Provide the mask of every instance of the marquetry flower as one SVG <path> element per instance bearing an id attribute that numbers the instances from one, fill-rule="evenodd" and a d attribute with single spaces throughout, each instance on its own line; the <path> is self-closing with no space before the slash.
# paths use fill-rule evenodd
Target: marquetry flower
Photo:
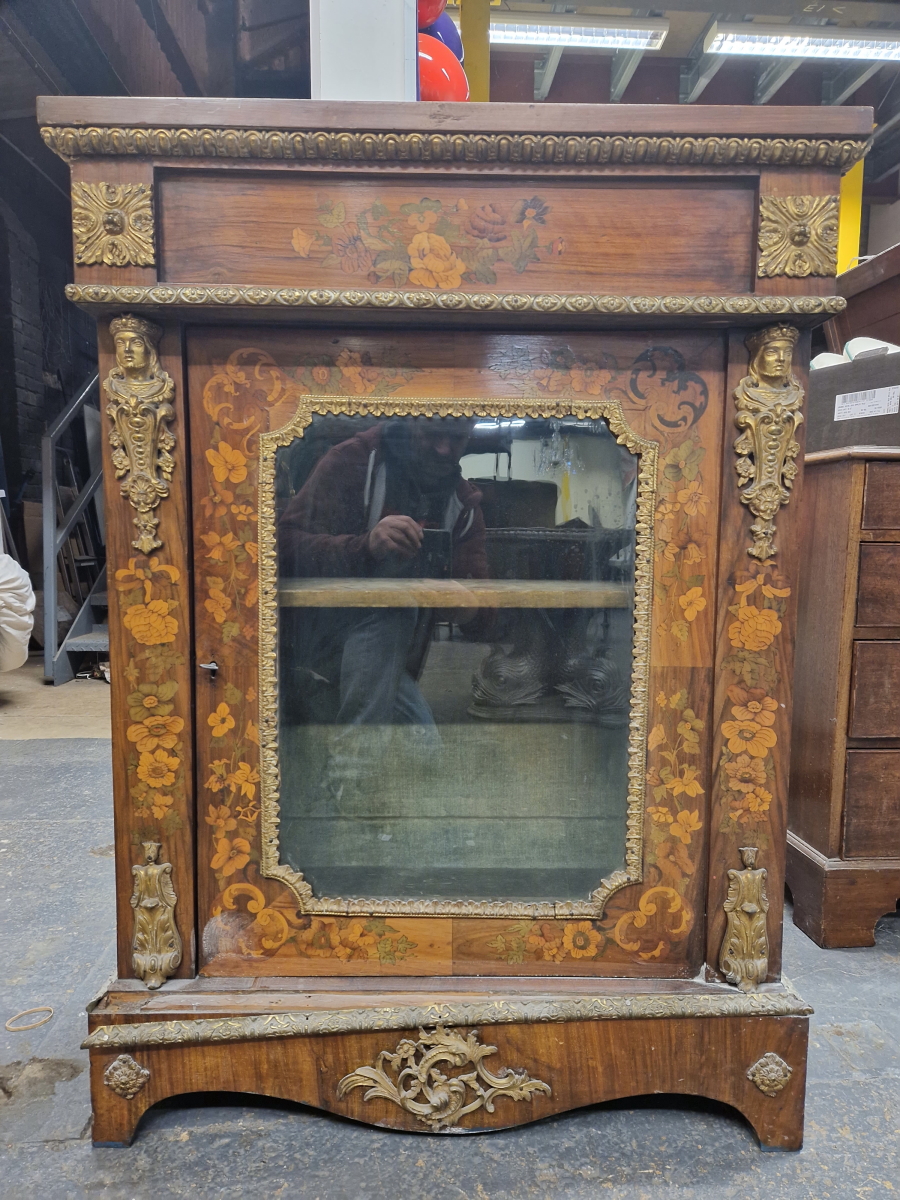
<path id="1" fill-rule="evenodd" d="M 312 367 L 311 373 L 314 381 L 320 385 L 324 385 L 328 383 L 331 377 L 331 368 L 323 364 L 318 364 Z"/>
<path id="2" fill-rule="evenodd" d="M 775 733 L 770 729 L 762 726 L 754 721 L 728 721 L 722 723 L 722 734 L 727 740 L 728 749 L 735 754 L 746 753 L 753 757 L 764 758 L 777 741 Z"/>
<path id="3" fill-rule="evenodd" d="M 692 587 L 683 595 L 678 597 L 678 602 L 684 613 L 685 620 L 692 622 L 695 618 L 706 606 L 707 602 L 703 596 L 701 587 Z"/>
<path id="4" fill-rule="evenodd" d="M 141 644 L 148 646 L 174 642 L 178 631 L 178 621 L 169 614 L 169 602 L 162 600 L 152 600 L 148 603 L 132 605 L 127 609 L 123 619 L 124 626 L 130 630 L 135 640 Z"/>
<path id="5" fill-rule="evenodd" d="M 651 817 L 653 823 L 661 825 L 668 824 L 673 820 L 671 812 L 667 807 L 661 806 L 648 806 L 646 811 Z"/>
<path id="6" fill-rule="evenodd" d="M 259 782 L 260 777 L 257 770 L 245 762 L 239 762 L 238 769 L 227 776 L 226 782 L 233 792 L 240 789 L 241 794 L 252 800 L 256 792 L 255 784 Z"/>
<path id="7" fill-rule="evenodd" d="M 206 789 L 216 792 L 223 790 L 225 786 L 225 776 L 227 771 L 226 760 L 215 760 L 209 764 L 209 768 L 212 773 L 204 785 Z"/>
<path id="8" fill-rule="evenodd" d="M 307 233 L 301 228 L 297 227 L 292 232 L 291 244 L 296 253 L 303 258 L 308 258 L 315 241 L 315 236 Z"/>
<path id="9" fill-rule="evenodd" d="M 772 800 L 772 794 L 766 789 L 762 787 L 755 787 L 746 797 L 747 807 L 753 812 L 764 813 L 768 811 Z"/>
<path id="10" fill-rule="evenodd" d="M 360 950 L 368 954 L 370 947 L 374 947 L 378 941 L 378 935 L 366 931 L 366 921 L 353 920 L 347 928 L 340 932 L 340 938 L 343 944 L 351 950 Z"/>
<path id="11" fill-rule="evenodd" d="M 381 376 L 381 370 L 377 367 L 373 367 L 370 362 L 365 361 L 361 353 L 344 349 L 337 357 L 335 365 L 341 371 L 342 385 L 358 395 L 369 395 L 374 391 Z"/>
<path id="12" fill-rule="evenodd" d="M 127 702 L 132 720 L 141 721 L 149 715 L 166 716 L 172 712 L 173 705 L 167 702 L 174 694 L 177 689 L 177 684 L 170 682 L 159 684 L 146 683 L 140 685 L 128 695 Z"/>
<path id="13" fill-rule="evenodd" d="M 149 799 L 152 814 L 156 819 L 161 820 L 169 814 L 174 799 L 172 796 L 162 792 L 155 791 L 150 794 Z"/>
<path id="14" fill-rule="evenodd" d="M 551 367 L 535 369 L 534 374 L 534 381 L 544 389 L 552 393 L 556 393 L 570 386 L 570 375 L 568 370 L 562 371 Z"/>
<path id="15" fill-rule="evenodd" d="M 675 519 L 681 508 L 680 504 L 673 504 L 669 499 L 662 499 L 657 506 L 656 513 L 658 525 L 658 535 L 660 540 L 668 543 L 673 539 Z"/>
<path id="16" fill-rule="evenodd" d="M 693 797 L 702 794 L 704 790 L 697 780 L 699 769 L 685 764 L 681 770 L 681 775 L 673 777 L 667 785 L 674 795 L 685 795 Z"/>
<path id="17" fill-rule="evenodd" d="M 340 931 L 335 921 L 313 918 L 308 929 L 301 932 L 297 940 L 303 945 L 307 954 L 313 957 L 331 957 L 341 943 Z"/>
<path id="18" fill-rule="evenodd" d="M 490 204 L 486 204 L 474 210 L 466 221 L 466 230 L 476 238 L 495 244 L 506 240 L 507 234 L 505 230 L 506 218 L 501 214 Z"/>
<path id="19" fill-rule="evenodd" d="M 689 541 L 685 547 L 684 554 L 684 561 L 688 564 L 692 564 L 700 562 L 705 556 L 697 543 L 693 541 Z"/>
<path id="20" fill-rule="evenodd" d="M 664 727 L 660 722 L 651 729 L 648 738 L 648 750 L 653 750 L 667 740 Z"/>
<path id="21" fill-rule="evenodd" d="M 728 632 L 730 641 L 733 646 L 755 651 L 764 650 L 771 644 L 775 636 L 781 632 L 782 626 L 777 613 L 771 609 L 759 609 L 751 604 L 738 609 L 737 619 L 730 624 Z"/>
<path id="22" fill-rule="evenodd" d="M 349 221 L 344 227 L 344 236 L 335 235 L 333 239 L 334 250 L 341 261 L 341 268 L 343 272 L 348 274 L 360 272 L 365 274 L 371 270 L 373 263 L 372 255 L 366 246 L 357 224 Z"/>
<path id="23" fill-rule="evenodd" d="M 566 923 L 563 934 L 563 945 L 566 951 L 575 959 L 596 957 L 603 941 L 603 936 L 589 921 Z"/>
<path id="24" fill-rule="evenodd" d="M 229 731 L 235 727 L 235 719 L 231 714 L 229 705 L 222 701 L 214 712 L 209 714 L 207 720 L 212 730 L 212 737 L 221 737 L 226 735 Z"/>
<path id="25" fill-rule="evenodd" d="M 258 563 L 258 543 L 252 541 L 248 541 L 243 544 L 245 550 L 253 563 Z"/>
<path id="26" fill-rule="evenodd" d="M 658 706 L 665 707 L 667 703 L 668 698 L 665 692 L 661 690 L 656 697 L 656 703 Z"/>
<path id="27" fill-rule="evenodd" d="M 570 369 L 571 385 L 574 392 L 585 392 L 592 395 L 599 395 L 612 379 L 614 373 L 606 368 L 601 368 L 595 364 L 575 362 Z"/>
<path id="28" fill-rule="evenodd" d="M 420 287 L 438 288 L 445 290 L 459 287 L 466 268 L 465 263 L 457 257 L 446 240 L 438 235 L 424 232 L 416 234 L 407 248 L 411 262 L 410 281 Z"/>
<path id="29" fill-rule="evenodd" d="M 138 778 L 152 787 L 163 787 L 172 785 L 175 781 L 175 773 L 180 765 L 180 759 L 167 753 L 165 749 L 160 748 L 153 752 L 141 752 L 137 769 Z"/>
<path id="30" fill-rule="evenodd" d="M 410 214 L 408 218 L 408 224 L 419 232 L 426 232 L 432 228 L 438 221 L 438 214 L 433 210 L 429 209 L 422 212 Z"/>
<path id="31" fill-rule="evenodd" d="M 201 504 L 207 518 L 217 518 L 225 514 L 233 500 L 233 493 L 227 490 L 213 490 L 210 494 L 201 498 Z"/>
<path id="32" fill-rule="evenodd" d="M 245 734 L 245 738 L 259 746 L 259 728 L 253 721 L 248 719 Z"/>
<path id="33" fill-rule="evenodd" d="M 235 810 L 237 815 L 240 819 L 250 823 L 254 822 L 258 816 L 260 811 L 258 804 L 255 800 L 251 800 L 244 806 L 236 805 Z"/>
<path id="34" fill-rule="evenodd" d="M 204 606 L 218 624 L 223 624 L 232 605 L 231 599 L 219 588 L 210 588 L 208 597 L 204 602 Z"/>
<path id="35" fill-rule="evenodd" d="M 751 791 L 758 785 L 764 784 L 766 780 L 765 766 L 760 758 L 753 758 L 746 754 L 739 754 L 736 758 L 722 765 L 728 778 L 728 785 L 736 791 L 747 793 Z"/>
<path id="36" fill-rule="evenodd" d="M 250 858 L 250 844 L 245 838 L 238 838 L 230 839 L 223 837 L 216 840 L 216 852 L 211 862 L 212 870 L 220 870 L 225 877 L 246 866 Z"/>
<path id="37" fill-rule="evenodd" d="M 684 507 L 685 512 L 690 516 L 705 514 L 710 502 L 701 489 L 701 484 L 695 479 L 691 479 L 685 487 L 677 492 L 677 499 Z"/>
<path id="38" fill-rule="evenodd" d="M 537 196 L 533 196 L 529 199 L 520 201 L 513 210 L 512 219 L 515 223 L 522 222 L 525 229 L 533 224 L 545 224 L 545 218 L 550 210 L 550 206 Z"/>
<path id="39" fill-rule="evenodd" d="M 221 562 L 225 561 L 226 555 L 230 553 L 241 544 L 234 534 L 229 531 L 223 537 L 213 531 L 201 535 L 201 539 L 209 549 L 205 557 Z"/>
<path id="40" fill-rule="evenodd" d="M 213 468 L 213 474 L 216 481 L 220 483 L 227 481 L 237 484 L 243 481 L 247 475 L 246 456 L 223 439 L 215 449 L 211 448 L 206 450 L 206 458 Z"/>
<path id="41" fill-rule="evenodd" d="M 155 713 L 128 727 L 127 734 L 128 739 L 135 743 L 139 752 L 152 751 L 159 747 L 170 749 L 176 745 L 178 737 L 184 726 L 183 718 L 176 716 L 166 716 Z"/>
<path id="42" fill-rule="evenodd" d="M 678 482 L 683 479 L 689 481 L 695 480 L 699 470 L 699 465 L 704 455 L 704 449 L 692 440 L 687 440 L 674 448 L 664 457 L 664 477 L 672 482 Z"/>
<path id="43" fill-rule="evenodd" d="M 684 875 L 692 875 L 696 869 L 683 842 L 679 840 L 668 840 L 659 845 L 656 852 L 657 866 L 664 879 L 668 880 L 675 884 L 679 883 Z"/>
<path id="44" fill-rule="evenodd" d="M 237 823 L 229 808 L 223 805 L 218 806 L 210 804 L 205 819 L 206 823 L 214 828 L 214 834 L 217 839 L 224 838 L 227 833 L 236 829 Z"/>
<path id="45" fill-rule="evenodd" d="M 558 927 L 548 923 L 540 923 L 533 925 L 531 931 L 525 938 L 526 945 L 529 950 L 539 955 L 543 961 L 554 962 L 561 962 L 566 953 Z"/>
<path id="46" fill-rule="evenodd" d="M 244 504 L 231 504 L 230 511 L 235 515 L 236 521 L 241 522 L 258 520 L 257 515 L 251 506 Z"/>
<path id="47" fill-rule="evenodd" d="M 745 704 L 732 706 L 732 713 L 737 721 L 754 721 L 758 724 L 767 727 L 773 725 L 778 708 L 778 702 L 766 695 L 760 698 L 748 699 Z"/>
<path id="48" fill-rule="evenodd" d="M 679 839 L 682 844 L 687 845 L 691 843 L 691 834 L 702 828 L 702 823 L 699 819 L 699 809 L 692 812 L 684 810 L 679 812 L 670 826 L 670 832 Z"/>
<path id="49" fill-rule="evenodd" d="M 685 708 L 681 714 L 681 719 L 677 725 L 677 730 L 686 741 L 691 741 L 695 742 L 699 741 L 698 733 L 703 730 L 705 723 L 703 720 L 697 717 L 693 709 L 689 708 Z"/>

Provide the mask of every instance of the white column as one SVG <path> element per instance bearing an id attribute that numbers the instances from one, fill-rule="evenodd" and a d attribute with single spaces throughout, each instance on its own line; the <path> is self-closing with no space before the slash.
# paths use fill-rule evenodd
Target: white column
<path id="1" fill-rule="evenodd" d="M 417 35 L 417 0 L 310 0 L 311 97 L 320 100 L 402 101 L 416 99 Z"/>

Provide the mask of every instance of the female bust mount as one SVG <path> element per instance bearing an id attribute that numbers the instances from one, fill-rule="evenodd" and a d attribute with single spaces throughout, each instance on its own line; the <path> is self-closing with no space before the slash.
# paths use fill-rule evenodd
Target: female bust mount
<path id="1" fill-rule="evenodd" d="M 776 325 L 749 336 L 746 343 L 750 352 L 749 374 L 740 381 L 734 393 L 737 409 L 735 421 L 741 432 L 733 445 L 738 455 L 736 465 L 742 501 L 758 519 L 750 528 L 755 540 L 747 553 L 762 561 L 775 555 L 775 518 L 781 506 L 787 503 L 797 470 L 795 459 L 801 448 L 793 435 L 803 420 L 800 408 L 804 394 L 792 370 L 793 353 L 798 337 L 798 329 L 787 325 Z"/>
<path id="2" fill-rule="evenodd" d="M 134 522 L 139 534 L 131 545 L 146 555 L 163 544 L 156 536 L 159 520 L 153 511 L 168 494 L 175 462 L 170 453 L 176 441 L 168 426 L 174 417 L 174 382 L 160 366 L 157 347 L 162 332 L 159 327 L 140 317 L 124 315 L 110 322 L 110 331 L 114 339 L 116 363 L 103 384 L 109 402 L 106 410 L 113 423 L 109 436 L 113 448 L 112 459 L 117 479 L 121 480 L 121 493 L 136 510 Z"/>

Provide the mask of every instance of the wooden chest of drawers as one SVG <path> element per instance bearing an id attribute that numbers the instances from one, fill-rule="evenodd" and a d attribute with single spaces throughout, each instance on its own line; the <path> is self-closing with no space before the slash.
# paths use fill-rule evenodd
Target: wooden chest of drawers
<path id="1" fill-rule="evenodd" d="M 816 452 L 806 456 L 803 539 L 786 881 L 794 896 L 794 922 L 823 947 L 873 945 L 875 921 L 894 908 L 900 894 L 900 534 L 900 450 L 860 447 Z"/>

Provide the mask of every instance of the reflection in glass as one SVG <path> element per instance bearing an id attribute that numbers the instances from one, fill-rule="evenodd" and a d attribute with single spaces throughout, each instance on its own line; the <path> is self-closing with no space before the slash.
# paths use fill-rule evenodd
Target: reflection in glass
<path id="1" fill-rule="evenodd" d="M 582 899 L 624 861 L 633 599 L 636 457 L 615 442 L 604 420 L 316 417 L 303 436 L 277 451 L 281 860 L 304 874 L 318 896 L 536 901 Z"/>

